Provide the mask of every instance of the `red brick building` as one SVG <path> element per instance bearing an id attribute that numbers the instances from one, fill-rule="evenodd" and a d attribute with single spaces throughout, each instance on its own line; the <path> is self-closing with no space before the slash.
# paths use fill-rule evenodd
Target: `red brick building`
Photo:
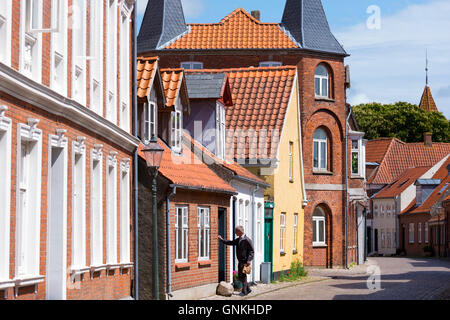
<path id="1" fill-rule="evenodd" d="M 0 299 L 111 299 L 130 298 L 133 286 L 133 252 L 132 159 L 139 142 L 132 134 L 131 64 L 133 23 L 132 16 L 134 1 L 60 1 L 46 0 L 33 1 L 14 0 L 1 2 L 0 51 L 0 187 L 1 200 L 0 217 Z"/>
<path id="2" fill-rule="evenodd" d="M 349 110 L 346 104 L 346 89 L 349 85 L 347 69 L 344 64 L 346 53 L 331 32 L 320 0 L 287 0 L 282 23 L 264 23 L 260 21 L 260 14 L 257 10 L 250 15 L 242 9 L 237 9 L 217 23 L 207 24 L 190 24 L 186 25 L 180 0 L 154 1 L 150 0 L 138 38 L 138 52 L 146 56 L 159 55 L 162 67 L 182 67 L 186 69 L 206 69 L 292 65 L 297 66 L 299 76 L 304 178 L 309 202 L 305 209 L 305 240 L 304 257 L 305 265 L 332 266 L 344 266 L 347 260 L 356 261 L 358 248 L 364 247 L 364 229 L 356 229 L 363 218 L 363 207 L 356 204 L 365 200 L 364 181 L 364 142 L 353 120 L 346 126 Z M 313 246 L 313 227 L 314 215 L 318 208 L 326 214 L 326 246 Z M 355 169 L 351 171 L 351 139 L 354 139 Z M 346 219 L 347 203 L 352 203 L 349 207 L 348 219 Z M 354 137 L 345 135 L 351 131 L 355 133 Z M 346 162 L 348 166 L 348 182 L 346 178 Z M 162 21 L 166 22 L 164 29 L 160 27 Z M 347 162 L 345 156 L 346 150 L 348 155 Z"/>

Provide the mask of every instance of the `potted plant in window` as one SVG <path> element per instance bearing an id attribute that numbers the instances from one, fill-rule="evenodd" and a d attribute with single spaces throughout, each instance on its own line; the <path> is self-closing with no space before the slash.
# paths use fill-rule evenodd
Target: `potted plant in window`
<path id="1" fill-rule="evenodd" d="M 237 271 L 233 271 L 233 286 L 236 291 L 238 291 L 242 289 L 243 288 L 243 284 L 242 283 L 239 279 L 238 277 L 238 273 Z"/>
<path id="2" fill-rule="evenodd" d="M 427 257 L 431 257 L 433 253 L 433 250 L 431 246 L 428 245 L 423 248 L 424 254 Z"/>

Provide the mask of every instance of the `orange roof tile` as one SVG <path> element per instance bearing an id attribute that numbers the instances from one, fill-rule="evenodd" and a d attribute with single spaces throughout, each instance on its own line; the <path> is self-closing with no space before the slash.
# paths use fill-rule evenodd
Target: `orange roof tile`
<path id="1" fill-rule="evenodd" d="M 392 139 L 388 146 L 386 142 L 379 142 L 383 141 L 379 139 L 380 141 L 371 143 L 370 140 L 366 147 L 366 151 L 369 155 L 369 159 L 374 160 L 380 164 L 376 173 L 367 182 L 371 184 L 390 184 L 396 180 L 406 169 L 410 168 L 426 166 L 432 166 L 442 159 L 450 153 L 450 143 L 433 143 L 432 147 L 425 146 L 424 143 L 405 143 L 397 139 Z M 380 156 L 384 153 L 384 156 Z M 368 161 L 366 156 L 366 161 Z"/>
<path id="2" fill-rule="evenodd" d="M 430 87 L 427 85 L 424 90 L 419 106 L 421 108 L 424 110 L 429 112 L 434 111 L 438 111 L 438 109 L 433 98 Z"/>
<path id="3" fill-rule="evenodd" d="M 157 72 L 159 57 L 151 57 L 147 58 L 139 57 L 137 59 L 137 94 L 138 98 L 146 98 L 150 92 L 152 84 Z"/>
<path id="4" fill-rule="evenodd" d="M 366 147 L 366 162 L 369 162 L 376 163 L 380 164 L 389 147 L 395 138 L 381 138 L 379 139 L 371 140 L 367 142 Z"/>
<path id="5" fill-rule="evenodd" d="M 219 23 L 203 24 L 188 24 L 190 31 L 165 47 L 165 49 L 227 49 L 231 48 L 238 49 L 264 49 L 287 48 L 299 48 L 283 31 L 278 23 L 263 23 L 257 20 L 240 7 L 224 18 Z"/>
<path id="6" fill-rule="evenodd" d="M 192 152 L 189 146 L 188 140 L 184 137 L 183 142 L 185 146 L 182 149 L 182 154 L 179 155 L 171 152 L 170 148 L 159 139 L 158 138 L 158 143 L 164 150 L 159 174 L 166 178 L 172 183 L 180 187 L 193 188 L 205 191 L 223 193 L 236 193 L 236 190 L 223 180 L 213 171 L 199 158 Z M 143 159 L 145 159 L 143 152 L 145 148 L 144 144 L 140 144 L 138 151 L 139 156 Z"/>
<path id="7" fill-rule="evenodd" d="M 184 90 L 187 90 L 185 86 L 186 86 L 185 82 L 184 69 L 177 68 L 175 69 L 161 69 L 161 74 L 166 100 L 166 106 L 171 107 L 175 106 L 177 99 L 182 91 L 182 87 L 184 86 Z"/>
<path id="8" fill-rule="evenodd" d="M 387 198 L 391 198 L 396 196 L 400 194 L 410 186 L 415 183 L 417 179 L 418 179 L 429 170 L 431 166 L 425 167 L 410 168 L 404 171 L 404 173 L 400 175 L 394 183 L 383 188 L 380 192 L 376 194 L 375 199 Z"/>
<path id="9" fill-rule="evenodd" d="M 200 70 L 196 72 L 227 72 L 232 94 L 233 106 L 226 108 L 227 144 L 227 154 L 233 154 L 235 159 L 272 159 L 276 157 L 280 138 L 289 102 L 294 86 L 294 81 L 297 71 L 296 66 L 282 66 L 278 67 L 260 67 Z M 260 141 L 259 136 L 267 134 L 267 144 L 257 145 Z"/>

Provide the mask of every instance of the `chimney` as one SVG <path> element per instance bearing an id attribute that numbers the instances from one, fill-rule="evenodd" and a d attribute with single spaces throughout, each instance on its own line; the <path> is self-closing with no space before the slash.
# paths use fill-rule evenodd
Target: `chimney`
<path id="1" fill-rule="evenodd" d="M 432 133 L 426 132 L 428 133 L 424 133 L 424 143 L 426 147 L 432 147 L 433 143 L 432 142 Z"/>
<path id="2" fill-rule="evenodd" d="M 255 18 L 256 20 L 260 21 L 261 15 L 260 11 L 258 10 L 253 10 L 255 11 L 251 11 L 251 16 Z"/>

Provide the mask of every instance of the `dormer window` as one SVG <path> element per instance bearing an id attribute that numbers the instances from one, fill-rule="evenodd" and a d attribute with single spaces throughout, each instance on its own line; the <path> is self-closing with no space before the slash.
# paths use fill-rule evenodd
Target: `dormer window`
<path id="1" fill-rule="evenodd" d="M 263 62 L 260 62 L 259 66 L 262 67 L 277 67 L 282 66 L 282 62 L 274 61 L 267 61 Z"/>
<path id="2" fill-rule="evenodd" d="M 178 111 L 178 110 L 171 113 L 171 146 L 173 151 L 176 152 L 181 152 L 181 130 L 182 126 L 181 122 L 182 120 L 181 111 Z"/>
<path id="3" fill-rule="evenodd" d="M 151 140 L 152 136 L 157 136 L 157 107 L 155 102 L 150 101 L 149 103 L 144 104 L 143 113 L 143 128 L 142 139 L 143 139 L 145 144 L 146 144 Z"/>
<path id="4" fill-rule="evenodd" d="M 187 70 L 199 70 L 203 69 L 203 63 L 201 62 L 196 62 L 190 61 L 192 62 L 182 62 L 180 66 L 184 69 Z"/>
<path id="5" fill-rule="evenodd" d="M 315 96 L 318 98 L 330 98 L 330 78 L 329 71 L 326 65 L 322 64 L 321 64 L 316 68 L 315 75 Z"/>

